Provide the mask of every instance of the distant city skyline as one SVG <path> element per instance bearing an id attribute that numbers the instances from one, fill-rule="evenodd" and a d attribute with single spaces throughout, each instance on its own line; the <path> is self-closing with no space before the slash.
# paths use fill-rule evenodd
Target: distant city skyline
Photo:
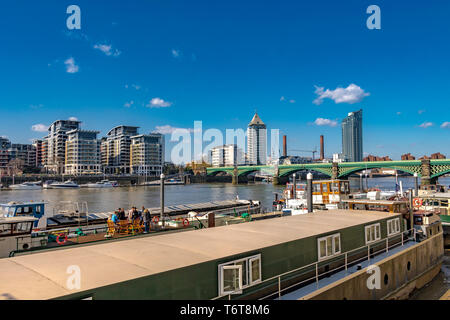
<path id="1" fill-rule="evenodd" d="M 409 152 L 418 157 L 438 152 L 449 155 L 450 113 L 447 102 L 450 44 L 446 40 L 450 27 L 446 22 L 450 4 L 435 0 L 427 3 L 378 1 L 382 14 L 382 30 L 369 30 L 366 26 L 366 9 L 369 4 L 358 1 L 336 2 L 330 0 L 304 4 L 292 1 L 215 3 L 210 1 L 155 3 L 109 1 L 108 5 L 82 0 L 76 3 L 81 9 L 81 30 L 68 30 L 66 26 L 66 9 L 69 4 L 54 0 L 41 3 L 18 1 L 3 4 L 1 22 L 8 27 L 0 30 L 3 49 L 0 53 L 1 86 L 0 109 L 2 116 L 0 136 L 7 136 L 13 143 L 27 143 L 46 134 L 46 129 L 54 120 L 76 118 L 83 122 L 82 129 L 99 131 L 99 137 L 105 136 L 111 128 L 120 125 L 139 126 L 142 133 L 160 132 L 166 135 L 166 158 L 170 160 L 170 133 L 178 127 L 192 130 L 194 121 L 203 121 L 203 129 L 216 128 L 224 132 L 228 128 L 245 130 L 249 119 L 256 109 L 268 128 L 280 128 L 280 136 L 288 135 L 289 148 L 308 150 L 318 149 L 320 134 L 325 136 L 325 157 L 341 152 L 340 123 L 350 111 L 364 109 L 364 156 L 371 154 L 397 159 Z"/>

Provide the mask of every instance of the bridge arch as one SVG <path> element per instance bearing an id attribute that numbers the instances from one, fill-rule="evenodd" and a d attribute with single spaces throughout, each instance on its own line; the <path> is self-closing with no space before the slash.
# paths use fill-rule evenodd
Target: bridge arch
<path id="1" fill-rule="evenodd" d="M 436 173 L 431 176 L 431 178 L 438 178 L 446 174 L 449 174 L 450 173 L 450 169 L 446 170 Z"/>
<path id="2" fill-rule="evenodd" d="M 217 170 L 207 173 L 207 176 L 216 176 L 220 173 L 226 173 L 226 175 L 231 175 L 232 177 L 233 173 L 234 172 L 227 170 Z"/>
<path id="3" fill-rule="evenodd" d="M 342 178 L 348 178 L 351 174 L 370 169 L 380 169 L 380 168 L 396 170 L 414 175 L 414 173 L 417 173 L 420 178 L 422 172 L 407 168 L 393 166 L 391 167 L 383 166 L 379 166 L 375 165 L 373 166 L 369 166 L 362 168 L 353 168 L 345 170 L 345 168 L 340 169 L 339 176 L 337 177 Z M 341 171 L 345 172 L 341 174 Z"/>
<path id="4" fill-rule="evenodd" d="M 327 175 L 328 176 L 331 178 L 331 176 L 328 170 L 319 168 L 301 168 L 302 167 L 293 169 L 285 170 L 281 171 L 279 175 L 281 177 L 291 176 L 290 175 L 296 172 L 303 171 L 312 171 Z"/>

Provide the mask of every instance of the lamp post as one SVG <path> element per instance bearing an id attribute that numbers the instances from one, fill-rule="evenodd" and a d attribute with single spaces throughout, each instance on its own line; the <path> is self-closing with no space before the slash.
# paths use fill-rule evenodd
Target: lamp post
<path id="1" fill-rule="evenodd" d="M 308 212 L 313 212 L 313 207 L 312 190 L 312 183 L 313 175 L 310 173 L 308 173 L 307 176 L 307 202 Z"/>
<path id="2" fill-rule="evenodd" d="M 162 223 L 162 227 L 164 228 L 164 207 L 164 182 L 165 176 L 166 175 L 162 174 L 160 176 L 160 207 L 161 205 L 160 214 L 160 219 Z"/>

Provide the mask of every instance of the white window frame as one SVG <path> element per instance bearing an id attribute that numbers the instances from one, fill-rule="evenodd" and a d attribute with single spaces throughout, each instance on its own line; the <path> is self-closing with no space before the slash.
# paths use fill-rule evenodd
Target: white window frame
<path id="1" fill-rule="evenodd" d="M 388 236 L 394 235 L 400 233 L 400 218 L 397 218 L 393 219 L 387 220 L 387 224 Z M 393 232 L 389 231 L 391 230 L 391 225 L 393 224 L 394 226 L 394 230 Z"/>
<path id="2" fill-rule="evenodd" d="M 221 284 L 222 286 L 221 290 L 223 295 L 228 294 L 240 293 L 242 289 L 242 266 L 240 265 L 227 265 L 222 267 L 221 278 Z M 224 279 L 224 274 L 223 270 L 234 270 L 237 269 L 238 271 L 239 283 L 238 288 L 239 286 L 239 290 L 237 291 L 224 291 L 223 287 Z"/>
<path id="3" fill-rule="evenodd" d="M 218 270 L 219 296 L 230 294 L 241 294 L 243 289 L 250 287 L 262 281 L 262 273 L 261 254 L 259 254 L 231 261 L 218 265 Z M 223 286 L 223 275 L 224 277 L 223 270 L 226 269 L 232 269 L 228 267 L 238 267 L 240 270 L 239 277 L 240 287 L 238 291 L 231 291 L 233 292 L 224 291 Z M 259 279 L 251 279 L 251 262 L 259 259 L 259 275 L 260 275 Z M 246 285 L 244 285 L 243 276 L 243 271 L 241 265 L 237 265 L 235 264 L 243 261 L 247 262 L 246 263 Z"/>
<path id="4" fill-rule="evenodd" d="M 325 236 L 317 239 L 317 243 L 318 261 L 320 261 L 328 259 L 341 253 L 342 248 L 342 244 L 340 236 L 340 233 Z M 325 256 L 321 257 L 320 253 L 320 243 L 321 241 L 325 241 Z M 332 244 L 331 253 L 328 252 L 327 239 L 331 237 Z M 335 238 L 339 238 L 339 249 L 337 252 L 336 248 L 335 243 Z"/>
<path id="5" fill-rule="evenodd" d="M 380 223 L 376 223 L 374 224 L 373 224 L 365 226 L 365 240 L 366 244 L 373 243 L 381 239 L 381 227 Z M 367 240 L 367 235 L 369 230 L 370 233 L 370 230 L 373 226 L 375 234 L 374 240 Z M 377 235 L 376 231 L 377 229 L 377 225 L 379 230 L 379 235 Z"/>
<path id="6" fill-rule="evenodd" d="M 262 281 L 261 264 L 261 260 L 260 256 L 258 257 L 250 258 L 248 261 L 248 268 L 249 282 L 249 286 L 260 282 Z M 252 262 L 255 261 L 259 261 L 259 278 L 257 279 L 253 279 L 252 274 Z"/>

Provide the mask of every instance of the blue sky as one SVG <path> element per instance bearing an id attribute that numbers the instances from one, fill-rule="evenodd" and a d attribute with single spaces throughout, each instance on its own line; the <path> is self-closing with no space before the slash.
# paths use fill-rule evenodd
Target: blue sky
<path id="1" fill-rule="evenodd" d="M 1 121 L 0 134 L 16 142 L 28 143 L 30 139 L 43 137 L 44 132 L 35 131 L 57 119 L 77 118 L 83 122 L 83 128 L 100 130 L 103 137 L 111 127 L 121 124 L 141 126 L 140 133 L 148 133 L 158 128 L 193 128 L 194 119 L 203 121 L 203 129 L 245 128 L 256 110 L 269 129 L 277 128 L 288 137 L 288 148 L 309 150 L 319 145 L 319 135 L 325 135 L 325 155 L 341 151 L 340 121 L 351 111 L 363 109 L 364 153 L 390 156 L 395 160 L 408 151 L 417 156 L 440 151 L 449 157 L 450 117 L 448 97 L 450 86 L 450 25 L 448 21 L 450 3 L 446 1 L 285 1 L 99 1 L 43 1 L 35 2 L 16 0 L 0 4 L 0 103 Z M 76 3 L 81 9 L 81 30 L 68 30 L 66 26 L 66 7 Z M 366 26 L 366 7 L 376 3 L 381 9 L 381 30 L 369 30 Z M 323 88 L 324 98 L 318 103 L 318 88 Z"/>

